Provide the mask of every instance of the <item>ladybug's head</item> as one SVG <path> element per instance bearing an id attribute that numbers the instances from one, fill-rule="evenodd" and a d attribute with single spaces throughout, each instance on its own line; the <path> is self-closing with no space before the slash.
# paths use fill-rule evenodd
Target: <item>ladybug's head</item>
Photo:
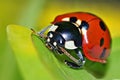
<path id="1" fill-rule="evenodd" d="M 64 21 L 56 23 L 54 25 L 53 24 L 49 30 L 48 34 L 47 35 L 47 43 L 49 43 L 53 45 L 54 46 L 60 47 L 58 46 L 63 47 L 66 49 L 70 49 L 71 50 L 75 49 L 79 47 L 81 47 L 82 43 L 82 40 L 81 35 L 78 29 L 75 25 L 70 22 L 62 22 Z"/>
<path id="2" fill-rule="evenodd" d="M 51 31 L 49 31 L 47 35 L 47 43 L 49 43 L 53 46 L 55 46 L 53 47 L 59 46 L 63 47 L 65 43 L 65 39 L 58 33 Z"/>

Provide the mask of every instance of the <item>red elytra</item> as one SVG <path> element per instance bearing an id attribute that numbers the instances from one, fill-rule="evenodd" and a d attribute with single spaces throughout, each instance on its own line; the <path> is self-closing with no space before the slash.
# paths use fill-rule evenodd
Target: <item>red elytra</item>
<path id="1" fill-rule="evenodd" d="M 56 24 L 54 23 L 63 21 L 64 17 L 65 18 L 75 17 L 81 21 L 83 21 L 87 22 L 89 26 L 86 32 L 86 33 L 85 35 L 83 29 L 81 29 L 82 35 L 82 47 L 83 53 L 87 59 L 91 60 L 92 61 L 103 63 L 107 62 L 106 61 L 106 59 L 110 53 L 111 43 L 111 38 L 110 33 L 107 27 L 103 21 L 98 17 L 92 14 L 84 12 L 72 12 L 74 13 L 69 13 L 57 16 L 55 19 L 52 23 L 52 24 Z"/>

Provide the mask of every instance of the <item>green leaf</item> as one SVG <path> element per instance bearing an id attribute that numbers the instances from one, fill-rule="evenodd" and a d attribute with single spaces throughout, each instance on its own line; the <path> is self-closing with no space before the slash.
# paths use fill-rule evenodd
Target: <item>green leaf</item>
<path id="1" fill-rule="evenodd" d="M 22 74 L 24 79 L 27 80 L 48 80 L 48 79 L 50 80 L 54 80 L 54 76 L 51 76 L 51 75 L 47 69 L 46 71 L 46 67 L 43 66 L 41 61 L 40 60 L 34 47 L 31 39 L 31 35 L 32 31 L 24 27 L 16 25 L 10 25 L 7 27 L 7 31 L 8 39 L 14 52 L 17 62 L 21 71 L 21 75 Z"/>
<path id="2" fill-rule="evenodd" d="M 60 60 L 59 59 L 63 56 L 57 56 L 51 51 L 47 48 L 46 47 L 44 43 L 40 37 L 34 34 L 31 33 L 33 32 L 29 29 L 21 26 L 13 25 L 9 25 L 7 28 L 7 32 L 9 41 L 13 50 L 18 64 L 22 75 L 25 80 L 63 80 L 91 80 L 102 79 L 106 80 L 115 79 L 120 79 L 120 76 L 119 71 L 120 73 L 119 64 L 120 66 L 119 61 L 120 60 L 119 55 L 120 50 L 119 43 L 120 45 L 119 40 L 120 38 L 117 38 L 113 39 L 112 51 L 107 64 L 103 64 L 92 62 L 88 60 L 86 60 L 86 63 L 83 69 L 74 69 L 70 68 L 66 65 Z"/>
<path id="3" fill-rule="evenodd" d="M 19 20 L 18 24 L 28 26 L 26 27 L 31 27 L 35 28 L 36 24 L 36 22 L 38 19 L 38 18 L 41 14 L 44 9 L 44 5 L 46 1 L 47 0 L 30 0 L 27 2 L 27 6 L 25 8 L 24 6 L 24 11 L 23 11 Z"/>

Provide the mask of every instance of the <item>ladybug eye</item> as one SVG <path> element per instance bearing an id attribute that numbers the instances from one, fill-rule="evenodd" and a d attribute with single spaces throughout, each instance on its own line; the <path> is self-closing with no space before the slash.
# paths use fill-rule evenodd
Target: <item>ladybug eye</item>
<path id="1" fill-rule="evenodd" d="M 105 31 L 106 30 L 106 26 L 103 21 L 99 21 L 101 22 L 99 23 L 102 30 Z"/>
<path id="2" fill-rule="evenodd" d="M 100 43 L 100 47 L 103 46 L 104 42 L 104 38 L 101 38 Z"/>

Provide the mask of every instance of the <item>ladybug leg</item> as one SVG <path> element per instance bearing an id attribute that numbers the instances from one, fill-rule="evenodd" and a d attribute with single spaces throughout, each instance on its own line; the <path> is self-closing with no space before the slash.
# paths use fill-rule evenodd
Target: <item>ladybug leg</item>
<path id="1" fill-rule="evenodd" d="M 85 60 L 84 57 L 79 49 L 75 49 L 75 51 L 77 54 L 78 57 L 79 57 L 79 60 L 78 61 L 76 60 L 76 61 L 73 59 L 72 59 L 74 62 L 72 62 L 65 60 L 65 64 L 67 64 L 69 66 L 73 68 L 76 68 L 77 69 L 77 68 L 81 68 L 85 63 Z M 75 62 L 75 63 L 74 63 Z"/>
<path id="2" fill-rule="evenodd" d="M 58 47 L 56 49 L 56 53 L 61 54 L 65 53 Z"/>
<path id="3" fill-rule="evenodd" d="M 81 65 L 77 65 L 76 63 L 65 60 L 64 63 L 65 61 L 65 65 L 66 64 L 72 68 L 76 69 L 82 67 Z"/>
<path id="4" fill-rule="evenodd" d="M 75 53 L 76 51 L 78 58 L 79 56 L 79 64 L 83 66 L 85 63 L 85 59 L 80 50 L 79 49 L 75 49 Z"/>
<path id="5" fill-rule="evenodd" d="M 53 48 L 52 44 L 48 43 L 46 43 L 46 47 L 51 50 L 54 50 L 54 46 Z"/>
<path id="6" fill-rule="evenodd" d="M 63 53 L 59 48 L 54 46 L 50 43 L 46 43 L 46 47 L 58 54 L 63 54 Z"/>
<path id="7" fill-rule="evenodd" d="M 72 62 L 66 60 L 64 61 L 65 63 L 66 64 L 72 68 L 81 68 L 83 66 L 80 64 L 80 60 L 78 60 L 74 57 L 68 52 L 63 48 L 61 47 L 59 47 L 61 51 L 73 61 L 74 62 Z"/>

